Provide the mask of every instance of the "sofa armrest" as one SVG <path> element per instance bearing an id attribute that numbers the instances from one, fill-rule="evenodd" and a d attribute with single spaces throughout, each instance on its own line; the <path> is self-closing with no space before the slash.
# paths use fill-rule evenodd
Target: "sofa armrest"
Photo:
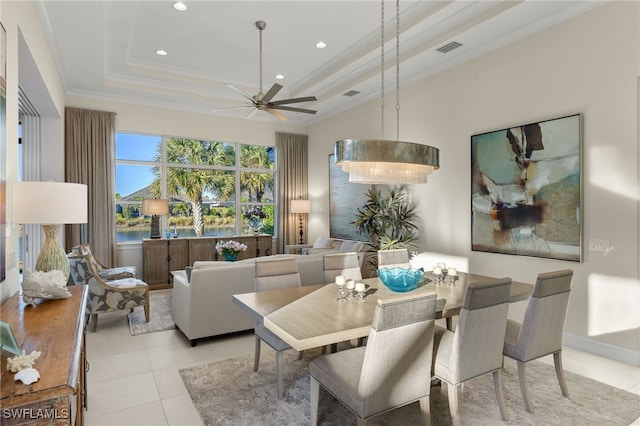
<path id="1" fill-rule="evenodd" d="M 284 254 L 302 254 L 303 250 L 306 249 L 311 248 L 314 246 L 311 244 L 296 244 L 292 245 L 285 245 L 284 252 Z"/>

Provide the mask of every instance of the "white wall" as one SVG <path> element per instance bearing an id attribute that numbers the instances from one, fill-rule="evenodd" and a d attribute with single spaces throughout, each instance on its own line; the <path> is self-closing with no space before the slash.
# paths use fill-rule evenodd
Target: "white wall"
<path id="1" fill-rule="evenodd" d="M 401 90 L 401 114 L 400 139 L 433 145 L 439 148 L 441 169 L 430 176 L 429 184 L 412 186 L 412 196 L 418 203 L 422 224 L 420 231 L 421 249 L 468 257 L 471 270 L 479 274 L 509 276 L 515 280 L 533 282 L 539 272 L 570 268 L 575 272 L 566 330 L 569 343 L 638 364 L 640 312 L 638 265 L 639 261 L 638 136 L 639 16 L 637 2 L 614 2 L 478 59 Z M 476 252 L 470 251 L 470 136 L 477 133 L 569 115 L 583 113 L 583 156 L 584 262 L 580 263 Z M 341 138 L 380 137 L 379 100 L 309 127 L 310 158 L 326 157 L 332 152 L 334 142 Z M 328 172 L 326 163 L 310 162 L 310 193 L 314 204 L 328 206 Z M 327 207 L 310 215 L 309 240 L 328 235 L 329 212 Z M 611 250 L 605 253 L 588 251 L 589 238 L 609 239 Z M 392 108 L 385 122 L 386 138 L 395 139 L 395 114 Z M 525 304 L 521 302 L 511 314 L 516 317 L 521 316 Z M 387 105 L 396 104 L 389 98 Z"/>

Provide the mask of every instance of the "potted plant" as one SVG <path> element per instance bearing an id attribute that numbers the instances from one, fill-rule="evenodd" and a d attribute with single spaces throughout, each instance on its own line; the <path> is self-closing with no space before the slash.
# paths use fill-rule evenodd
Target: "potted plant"
<path id="1" fill-rule="evenodd" d="M 356 220 L 352 222 L 360 234 L 366 233 L 370 235 L 372 245 L 378 250 L 405 248 L 409 249 L 417 247 L 417 238 L 416 234 L 419 219 L 415 209 L 415 205 L 409 202 L 406 186 L 395 187 L 384 191 L 372 185 L 367 194 L 368 198 L 364 205 L 357 209 Z"/>
<path id="2" fill-rule="evenodd" d="M 242 251 L 247 250 L 247 245 L 243 244 L 233 240 L 229 240 L 225 241 L 217 241 L 215 248 L 218 255 L 223 255 L 227 261 L 233 262 L 237 260 L 238 254 Z"/>

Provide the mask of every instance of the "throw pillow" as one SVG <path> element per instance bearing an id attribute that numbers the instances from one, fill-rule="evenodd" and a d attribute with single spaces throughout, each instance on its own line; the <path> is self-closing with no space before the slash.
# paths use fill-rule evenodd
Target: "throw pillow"
<path id="1" fill-rule="evenodd" d="M 320 237 L 313 243 L 313 248 L 331 248 L 332 246 L 333 239 L 331 238 L 324 238 Z"/>
<path id="2" fill-rule="evenodd" d="M 363 244 L 362 242 L 352 241 L 344 241 L 340 247 L 340 251 L 344 253 L 351 252 L 360 252 L 362 248 Z"/>
<path id="3" fill-rule="evenodd" d="M 23 299 L 25 303 L 35 305 L 34 298 L 51 299 L 61 299 L 71 297 L 71 293 L 66 289 L 66 279 L 62 271 L 58 270 L 52 270 L 47 272 L 37 271 L 31 271 L 28 269 L 24 271 L 23 280 L 21 284 L 23 292 Z"/>

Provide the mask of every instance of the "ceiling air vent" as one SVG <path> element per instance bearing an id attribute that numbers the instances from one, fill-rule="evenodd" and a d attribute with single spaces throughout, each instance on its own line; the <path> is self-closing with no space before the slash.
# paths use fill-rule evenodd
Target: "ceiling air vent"
<path id="1" fill-rule="evenodd" d="M 355 90 L 351 90 L 345 93 L 344 92 L 344 96 L 346 96 L 351 97 L 356 95 L 360 93 L 360 92 Z"/>
<path id="2" fill-rule="evenodd" d="M 444 53 L 447 53 L 457 48 L 462 46 L 462 44 L 455 42 L 451 42 L 437 49 L 437 51 Z"/>

